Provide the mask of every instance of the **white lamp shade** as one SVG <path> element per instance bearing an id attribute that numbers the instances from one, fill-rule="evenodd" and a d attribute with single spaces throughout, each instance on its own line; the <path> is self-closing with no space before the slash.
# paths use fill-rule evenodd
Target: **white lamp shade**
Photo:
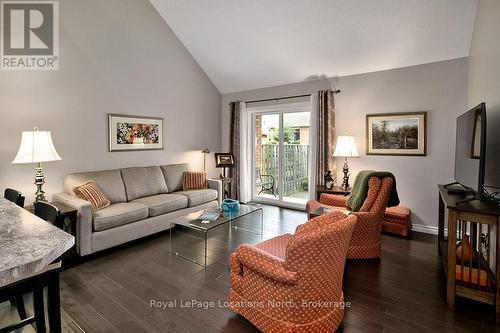
<path id="1" fill-rule="evenodd" d="M 38 131 L 38 129 L 34 129 L 33 131 L 23 131 L 20 147 L 16 156 L 12 163 L 14 164 L 29 163 L 35 163 L 53 161 L 61 160 L 62 159 L 55 149 L 51 136 L 51 133 L 47 131 Z"/>
<path id="2" fill-rule="evenodd" d="M 334 150 L 333 156 L 340 157 L 359 157 L 355 142 L 355 138 L 352 136 L 338 136 L 337 138 L 337 142 L 335 152 Z"/>

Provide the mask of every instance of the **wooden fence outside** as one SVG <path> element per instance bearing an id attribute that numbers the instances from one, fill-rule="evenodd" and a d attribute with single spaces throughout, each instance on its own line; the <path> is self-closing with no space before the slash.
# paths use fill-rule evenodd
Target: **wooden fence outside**
<path id="1" fill-rule="evenodd" d="M 298 192 L 308 191 L 308 167 L 309 145 L 287 144 L 283 145 L 284 153 L 284 196 L 288 196 Z M 279 188 L 280 183 L 278 178 L 279 170 L 279 149 L 277 144 L 262 144 L 262 163 L 261 174 L 265 174 L 274 176 L 276 180 L 276 188 Z"/>

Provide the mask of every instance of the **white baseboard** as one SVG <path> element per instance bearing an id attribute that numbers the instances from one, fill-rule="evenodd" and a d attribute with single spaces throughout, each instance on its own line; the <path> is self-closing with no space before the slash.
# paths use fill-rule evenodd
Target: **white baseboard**
<path id="1" fill-rule="evenodd" d="M 438 227 L 432 226 L 423 225 L 417 224 L 412 224 L 412 231 L 435 235 L 438 235 Z M 444 230 L 446 236 L 447 233 L 447 229 Z"/>

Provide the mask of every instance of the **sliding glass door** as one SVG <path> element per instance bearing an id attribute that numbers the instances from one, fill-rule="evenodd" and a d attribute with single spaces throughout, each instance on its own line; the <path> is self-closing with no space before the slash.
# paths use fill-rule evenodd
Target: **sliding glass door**
<path id="1" fill-rule="evenodd" d="M 252 199 L 265 199 L 275 201 L 279 200 L 280 186 L 281 179 L 280 174 L 280 143 L 281 123 L 279 113 L 265 113 L 263 114 L 254 114 L 253 123 L 255 145 L 253 163 L 254 167 L 253 192 Z"/>
<path id="2" fill-rule="evenodd" d="M 294 110 L 257 112 L 253 114 L 253 135 L 254 140 L 253 151 L 253 173 L 252 200 L 259 202 L 273 203 L 302 208 L 309 198 L 309 159 L 311 155 L 309 149 L 309 139 L 310 111 L 302 108 Z"/>
<path id="3" fill-rule="evenodd" d="M 305 205 L 309 197 L 309 134 L 310 112 L 295 112 L 293 113 L 283 113 L 283 142 L 282 146 L 283 152 L 282 156 L 283 170 L 283 192 L 282 190 L 283 201 L 293 203 Z"/>

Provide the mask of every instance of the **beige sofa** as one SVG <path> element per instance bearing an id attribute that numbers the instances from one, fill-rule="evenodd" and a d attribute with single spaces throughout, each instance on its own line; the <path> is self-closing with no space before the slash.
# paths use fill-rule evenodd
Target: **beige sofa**
<path id="1" fill-rule="evenodd" d="M 170 228 L 172 219 L 198 210 L 219 207 L 223 194 L 221 180 L 208 179 L 208 189 L 183 191 L 182 187 L 183 173 L 189 169 L 189 164 L 174 164 L 170 165 L 143 167 L 136 167 L 112 170 L 77 173 L 66 175 L 64 181 L 64 192 L 53 195 L 53 201 L 63 203 L 78 210 L 78 219 L 76 227 L 76 245 L 78 253 L 82 256 L 87 255 L 133 240 L 165 230 Z M 73 187 L 88 180 L 94 180 L 112 203 L 109 207 L 93 212 L 90 203 L 75 196 L 73 192 Z"/>

